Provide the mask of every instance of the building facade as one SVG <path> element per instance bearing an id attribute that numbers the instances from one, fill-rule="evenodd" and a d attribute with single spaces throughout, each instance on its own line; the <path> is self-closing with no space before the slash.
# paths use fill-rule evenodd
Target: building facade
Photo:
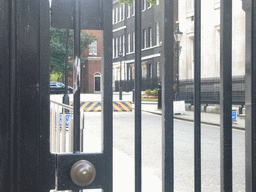
<path id="1" fill-rule="evenodd" d="M 113 90 L 118 91 L 121 78 L 124 90 L 132 91 L 134 76 L 134 72 L 135 22 L 135 4 L 130 5 L 124 4 L 120 4 L 117 0 L 113 0 L 112 20 L 113 24 Z M 158 6 L 153 6 L 145 0 L 142 0 L 142 40 L 141 38 L 142 48 L 141 53 L 142 77 L 143 81 L 147 81 L 144 86 L 142 85 L 143 90 L 157 87 L 157 83 L 161 81 L 161 55 L 163 31 L 161 17 L 162 19 L 161 1 L 157 1 Z M 220 72 L 220 0 L 202 1 L 201 24 L 202 25 L 201 32 L 202 42 L 201 55 L 201 68 L 202 78 L 219 78 Z M 176 10 L 174 28 L 176 31 L 176 22 L 179 23 L 179 28 L 183 35 L 180 44 L 181 47 L 178 66 L 176 56 L 174 62 L 174 74 L 178 74 L 180 81 L 192 80 L 194 76 L 194 0 L 176 0 L 174 10 Z M 233 34 L 233 64 L 232 66 L 233 76 L 244 76 L 245 72 L 245 14 L 242 8 L 242 0 L 233 0 L 233 29 L 236 31 Z M 178 76 L 174 75 L 175 79 Z"/>
<path id="2" fill-rule="evenodd" d="M 82 78 L 81 89 L 81 93 L 97 93 L 101 92 L 101 79 L 102 77 L 101 72 L 102 74 L 101 70 L 102 44 L 102 31 L 98 30 L 85 30 L 88 34 L 92 33 L 95 37 L 96 40 L 91 43 L 86 50 L 82 52 L 83 57 L 85 58 L 82 62 Z"/>
<path id="3" fill-rule="evenodd" d="M 119 87 L 117 82 L 121 80 L 125 82 L 124 86 L 124 90 L 132 90 L 134 82 L 135 68 L 134 64 L 135 60 L 135 3 L 130 5 L 126 4 L 120 4 L 117 0 L 113 0 L 112 20 L 113 22 L 113 84 L 113 90 L 117 91 Z M 162 38 L 161 31 L 161 11 L 160 6 L 155 7 L 145 0 L 143 0 L 142 3 L 142 48 L 141 52 L 142 56 L 141 60 L 142 64 L 142 80 L 154 80 L 156 85 L 160 76 L 160 67 L 161 45 Z M 159 4 L 159 0 L 157 3 Z"/>
<path id="4" fill-rule="evenodd" d="M 202 78 L 213 78 L 220 77 L 220 8 L 220 0 L 208 0 L 201 2 L 201 70 Z M 180 71 L 180 79 L 193 79 L 194 75 L 194 14 L 194 0 L 179 0 L 179 23 L 180 29 L 183 33 L 183 36 L 181 42 L 182 49 L 181 50 L 179 67 Z M 232 53 L 233 51 L 232 60 L 232 70 L 233 76 L 241 76 L 245 75 L 245 13 L 242 9 L 242 0 L 233 0 L 233 17 L 232 26 L 234 31 L 232 35 Z"/>

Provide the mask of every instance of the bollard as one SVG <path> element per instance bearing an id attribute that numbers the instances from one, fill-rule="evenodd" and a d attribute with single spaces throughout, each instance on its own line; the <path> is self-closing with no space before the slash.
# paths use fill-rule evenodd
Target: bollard
<path id="1" fill-rule="evenodd" d="M 161 88 L 161 84 L 159 81 L 158 86 L 158 109 L 162 109 L 162 97 L 161 94 L 162 96 L 161 92 L 162 92 Z"/>

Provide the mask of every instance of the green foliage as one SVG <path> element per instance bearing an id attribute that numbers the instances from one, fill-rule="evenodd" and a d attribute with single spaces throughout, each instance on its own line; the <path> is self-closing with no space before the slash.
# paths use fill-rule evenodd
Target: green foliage
<path id="1" fill-rule="evenodd" d="M 64 29 L 50 28 L 50 72 L 55 78 L 56 74 L 63 73 L 65 68 L 66 48 L 66 29 Z M 83 31 L 81 33 L 81 43 L 80 48 L 81 46 L 81 52 L 87 48 L 88 48 L 88 45 L 92 43 L 96 39 L 94 34 L 93 33 L 89 34 Z M 73 30 L 69 30 L 69 56 L 73 57 L 73 47 L 74 42 L 73 40 L 74 32 Z M 72 70 L 72 66 L 70 62 L 68 66 L 68 71 Z M 62 78 L 63 74 L 61 77 Z"/>
<path id="2" fill-rule="evenodd" d="M 148 88 L 145 92 L 145 94 L 150 95 L 151 95 L 151 92 L 153 92 L 149 89 Z"/>
<path id="3" fill-rule="evenodd" d="M 120 0 L 118 1 L 122 4 L 132 4 L 134 0 Z M 146 0 L 154 6 L 158 6 L 156 4 L 156 0 Z"/>
<path id="4" fill-rule="evenodd" d="M 153 95 L 156 96 L 158 96 L 158 88 L 155 88 L 153 91 Z"/>
<path id="5" fill-rule="evenodd" d="M 62 80 L 63 74 L 60 72 L 55 72 L 53 71 L 50 75 L 50 81 L 58 82 Z"/>

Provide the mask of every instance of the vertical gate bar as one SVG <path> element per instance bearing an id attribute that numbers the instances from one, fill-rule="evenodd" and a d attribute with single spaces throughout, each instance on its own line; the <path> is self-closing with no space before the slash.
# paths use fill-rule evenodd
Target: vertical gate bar
<path id="1" fill-rule="evenodd" d="M 65 109 L 62 109 L 63 112 L 62 117 L 62 152 L 66 152 L 66 118 Z"/>
<path id="2" fill-rule="evenodd" d="M 220 35 L 220 95 L 220 112 L 221 110 L 220 119 L 220 132 L 221 130 L 220 136 L 221 142 L 220 148 L 221 154 L 221 191 L 232 191 L 232 1 L 228 0 L 221 0 L 221 6 Z"/>
<path id="3" fill-rule="evenodd" d="M 245 118 L 246 118 L 245 130 L 246 150 L 245 148 L 246 154 L 246 191 L 251 192 L 256 191 L 256 159 L 256 122 L 255 118 L 256 112 L 256 79 L 254 75 L 256 70 L 256 57 L 255 53 L 256 49 L 256 1 L 249 0 L 244 2 L 243 8 L 245 9 L 246 13 L 246 70 L 245 79 L 246 83 L 245 104 L 246 114 Z"/>
<path id="4" fill-rule="evenodd" d="M 195 0 L 194 11 L 195 16 L 194 27 L 195 30 L 194 35 L 194 56 L 195 60 L 194 69 L 194 103 L 195 107 L 194 116 L 194 162 L 195 192 L 200 192 L 201 190 L 201 0 Z"/>
<path id="5" fill-rule="evenodd" d="M 105 162 L 104 161 L 105 167 L 105 173 L 101 173 L 105 176 L 104 177 L 103 192 L 113 192 L 113 109 L 112 76 L 112 0 L 99 1 L 102 2 L 103 14 L 102 20 L 103 30 L 103 53 L 102 70 L 103 78 L 102 87 L 103 91 L 102 96 L 102 110 L 103 116 L 102 114 L 103 132 L 103 150 Z"/>
<path id="6" fill-rule="evenodd" d="M 162 114 L 162 121 L 163 131 L 162 138 L 163 136 L 162 143 L 163 147 L 162 148 L 163 152 L 162 156 L 163 176 L 163 185 L 162 190 L 165 192 L 170 192 L 174 191 L 174 150 L 173 133 L 174 129 L 173 122 L 173 98 L 174 94 L 173 87 L 173 81 L 174 75 L 173 77 L 174 53 L 174 34 L 173 36 L 174 28 L 174 0 L 165 0 L 162 4 L 162 10 L 164 10 L 163 19 L 163 26 L 162 26 L 164 34 L 163 41 L 163 65 L 162 76 L 163 80 L 162 89 L 162 99 L 163 103 Z"/>
<path id="7" fill-rule="evenodd" d="M 77 81 L 77 90 L 75 90 L 74 97 L 74 133 L 74 153 L 79 152 L 80 150 L 80 83 L 78 79 Z M 74 22 L 74 59 L 80 59 L 80 0 L 75 0 Z M 80 67 L 79 64 L 78 67 Z"/>
<path id="8" fill-rule="evenodd" d="M 60 111 L 59 107 L 57 107 L 56 118 L 56 152 L 59 153 L 60 151 L 60 116 L 59 109 Z"/>
<path id="9" fill-rule="evenodd" d="M 141 88 L 142 80 L 141 73 L 142 75 L 141 68 L 141 0 L 135 0 L 135 86 L 135 137 L 135 192 L 139 192 L 142 190 L 141 179 L 141 128 Z"/>

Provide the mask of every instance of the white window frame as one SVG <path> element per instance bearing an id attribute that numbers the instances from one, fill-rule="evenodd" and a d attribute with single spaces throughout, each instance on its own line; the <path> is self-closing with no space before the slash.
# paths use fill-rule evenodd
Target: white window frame
<path id="1" fill-rule="evenodd" d="M 116 7 L 116 23 L 118 23 L 118 7 Z"/>
<path id="2" fill-rule="evenodd" d="M 97 40 L 96 40 L 92 42 L 89 46 L 89 55 L 97 55 Z"/>
<path id="3" fill-rule="evenodd" d="M 125 56 L 125 35 L 121 36 L 123 37 L 123 56 Z"/>
<path id="4" fill-rule="evenodd" d="M 119 21 L 122 21 L 122 5 L 120 5 L 119 8 Z"/>
<path id="5" fill-rule="evenodd" d="M 143 8 L 142 6 L 142 11 L 145 11 L 147 7 L 147 0 L 143 0 L 143 6 L 142 4 Z"/>
<path id="6" fill-rule="evenodd" d="M 159 45 L 160 43 L 160 33 L 159 29 L 160 31 L 159 22 L 156 22 L 155 27 L 155 33 L 156 45 Z"/>
<path id="7" fill-rule="evenodd" d="M 122 50 L 122 36 L 119 36 L 119 52 L 123 51 Z"/>
<path id="8" fill-rule="evenodd" d="M 130 39 L 131 34 L 129 33 L 128 32 L 127 41 L 128 50 L 127 50 L 129 54 L 131 51 L 131 46 L 130 42 L 131 38 Z"/>
<path id="9" fill-rule="evenodd" d="M 112 24 L 115 24 L 115 8 L 113 8 L 112 11 Z"/>
<path id="10" fill-rule="evenodd" d="M 132 33 L 133 43 L 133 52 L 135 52 L 135 32 Z"/>
<path id="11" fill-rule="evenodd" d="M 115 55 L 117 59 L 118 55 L 118 50 L 119 52 L 118 45 L 118 37 L 116 37 L 116 44 L 115 42 L 116 46 L 116 55 Z"/>
<path id="12" fill-rule="evenodd" d="M 113 50 L 111 51 L 113 51 L 112 55 L 114 59 L 115 57 L 115 38 L 112 39 Z"/>
<path id="13" fill-rule="evenodd" d="M 150 2 L 148 8 L 149 10 L 152 6 L 152 4 Z"/>
<path id="14" fill-rule="evenodd" d="M 122 20 L 126 19 L 125 18 L 125 4 L 122 5 L 123 7 L 122 6 L 123 10 L 123 19 Z"/>
<path id="15" fill-rule="evenodd" d="M 145 28 L 143 31 L 143 47 L 144 49 L 147 48 L 147 31 Z"/>
<path id="16" fill-rule="evenodd" d="M 153 46 L 152 37 L 153 33 L 152 35 L 152 28 L 150 26 L 149 31 L 149 47 L 152 47 Z"/>
<path id="17" fill-rule="evenodd" d="M 135 16 L 135 2 L 133 2 L 132 7 L 133 9 L 132 16 Z"/>
<path id="18" fill-rule="evenodd" d="M 157 73 L 157 77 L 160 77 L 160 62 L 156 62 Z"/>
<path id="19" fill-rule="evenodd" d="M 128 9 L 127 12 L 127 18 L 130 18 L 131 12 L 131 6 L 129 4 L 127 8 Z"/>

